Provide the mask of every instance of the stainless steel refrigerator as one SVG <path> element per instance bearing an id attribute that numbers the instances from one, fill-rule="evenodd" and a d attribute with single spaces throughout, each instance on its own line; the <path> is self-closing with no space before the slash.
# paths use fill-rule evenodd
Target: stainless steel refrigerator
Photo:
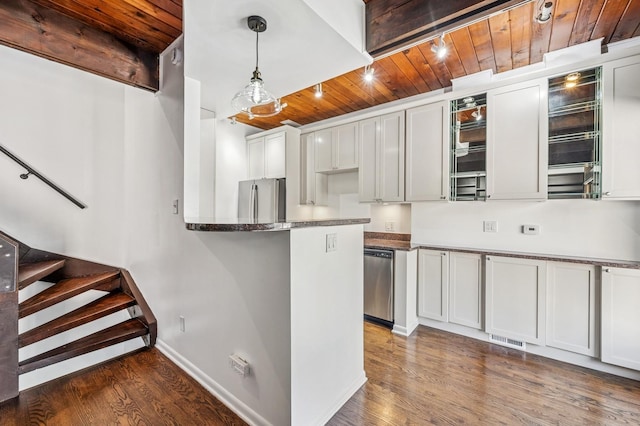
<path id="1" fill-rule="evenodd" d="M 257 223 L 270 222 L 284 222 L 286 217 L 286 187 L 284 178 L 278 179 L 264 179 L 241 181 L 239 183 L 238 206 L 238 220 Z"/>

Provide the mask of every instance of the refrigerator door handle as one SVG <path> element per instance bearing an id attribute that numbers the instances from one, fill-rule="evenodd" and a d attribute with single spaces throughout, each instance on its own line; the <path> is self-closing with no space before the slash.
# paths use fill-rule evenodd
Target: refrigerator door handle
<path id="1" fill-rule="evenodd" d="M 258 186 L 255 184 L 252 185 L 251 196 L 251 205 L 250 203 L 251 219 L 253 221 L 257 221 L 258 217 Z"/>

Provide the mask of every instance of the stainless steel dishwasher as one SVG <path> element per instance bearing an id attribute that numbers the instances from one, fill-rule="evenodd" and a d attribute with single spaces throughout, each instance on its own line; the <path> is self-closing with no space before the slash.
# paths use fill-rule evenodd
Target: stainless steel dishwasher
<path id="1" fill-rule="evenodd" d="M 382 324 L 388 326 L 392 326 L 394 321 L 394 292 L 393 251 L 389 250 L 371 249 L 364 249 L 364 314 L 365 318 Z"/>

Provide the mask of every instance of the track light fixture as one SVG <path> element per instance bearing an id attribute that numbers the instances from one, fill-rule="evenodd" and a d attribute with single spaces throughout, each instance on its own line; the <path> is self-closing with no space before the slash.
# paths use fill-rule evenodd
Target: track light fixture
<path id="1" fill-rule="evenodd" d="M 364 69 L 364 74 L 363 79 L 364 77 L 365 82 L 369 83 L 373 81 L 374 68 L 369 65 L 366 65 Z"/>
<path id="2" fill-rule="evenodd" d="M 539 5 L 535 19 L 535 21 L 541 24 L 548 22 L 550 20 L 553 6 L 553 2 L 543 2 Z"/>
<path id="3" fill-rule="evenodd" d="M 442 59 L 446 56 L 447 52 L 447 48 L 444 39 L 445 34 L 443 33 L 439 40 L 438 44 L 434 43 L 431 49 L 433 53 L 435 53 L 438 58 L 438 59 Z"/>
<path id="4" fill-rule="evenodd" d="M 322 83 L 319 83 L 315 85 L 315 87 L 314 96 L 317 98 L 321 98 L 323 95 Z"/>

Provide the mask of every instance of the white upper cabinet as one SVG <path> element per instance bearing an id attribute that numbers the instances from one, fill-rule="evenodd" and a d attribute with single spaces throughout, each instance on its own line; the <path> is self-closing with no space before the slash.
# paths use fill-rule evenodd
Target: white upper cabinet
<path id="1" fill-rule="evenodd" d="M 536 81 L 504 87 L 487 92 L 487 198 L 493 200 L 498 199 L 518 199 L 543 200 L 547 198 L 547 146 L 546 139 L 548 126 L 546 116 L 546 81 Z"/>
<path id="2" fill-rule="evenodd" d="M 350 123 L 344 125 L 315 132 L 315 171 L 325 173 L 337 172 L 356 169 L 358 166 L 358 123 Z"/>
<path id="3" fill-rule="evenodd" d="M 449 115 L 448 102 L 444 101 L 406 110 L 406 161 L 405 165 L 406 181 L 405 195 L 407 201 L 418 201 L 447 200 L 449 192 L 449 142 L 448 132 L 449 124 L 448 119 Z"/>
<path id="4" fill-rule="evenodd" d="M 332 129 L 325 129 L 312 133 L 315 137 L 315 172 L 325 172 L 333 170 L 333 146 Z"/>
<path id="5" fill-rule="evenodd" d="M 285 162 L 286 142 L 286 137 L 284 132 L 266 136 L 265 137 L 265 178 L 283 178 L 286 174 Z"/>
<path id="6" fill-rule="evenodd" d="M 404 147 L 405 143 L 404 126 L 404 112 L 397 112 L 359 122 L 359 151 L 360 156 L 359 167 L 359 197 L 361 202 L 385 202 L 404 201 Z"/>
<path id="7" fill-rule="evenodd" d="M 547 267 L 548 276 L 547 285 L 547 320 L 546 345 L 569 351 L 591 356 L 596 356 L 596 267 L 592 265 L 568 263 L 564 262 L 548 262 Z"/>
<path id="8" fill-rule="evenodd" d="M 265 152 L 264 137 L 247 141 L 247 151 L 248 173 L 248 179 L 257 179 L 265 177 Z"/>
<path id="9" fill-rule="evenodd" d="M 358 166 L 359 156 L 358 141 L 358 123 L 350 123 L 335 128 L 333 129 L 334 151 L 334 165 L 337 170 L 347 170 L 356 169 Z"/>
<path id="10" fill-rule="evenodd" d="M 286 174 L 286 165 L 285 161 L 286 157 L 286 136 L 285 132 L 282 132 L 247 140 L 247 151 L 248 179 L 275 178 L 284 178 Z"/>
<path id="11" fill-rule="evenodd" d="M 640 371 L 640 270 L 604 267 L 602 272 L 601 345 L 601 358 L 604 362 Z"/>
<path id="12" fill-rule="evenodd" d="M 485 331 L 499 336 L 541 345 L 545 344 L 546 262 L 537 260 L 524 259 L 493 256 L 487 256 L 485 263 L 486 284 L 485 323 Z"/>
<path id="13" fill-rule="evenodd" d="M 640 199 L 640 168 L 637 163 L 640 156 L 640 145 L 639 141 L 640 129 L 640 57 L 633 57 L 608 63 L 603 66 L 603 91 L 604 95 L 603 110 L 603 133 L 602 182 L 602 199 Z"/>
<path id="14" fill-rule="evenodd" d="M 315 172 L 315 133 L 304 134 L 300 136 L 301 152 L 300 150 L 301 158 L 300 163 L 301 167 L 300 174 L 301 181 L 300 184 L 300 204 L 307 205 L 326 205 L 328 200 L 328 183 L 327 176 Z"/>

